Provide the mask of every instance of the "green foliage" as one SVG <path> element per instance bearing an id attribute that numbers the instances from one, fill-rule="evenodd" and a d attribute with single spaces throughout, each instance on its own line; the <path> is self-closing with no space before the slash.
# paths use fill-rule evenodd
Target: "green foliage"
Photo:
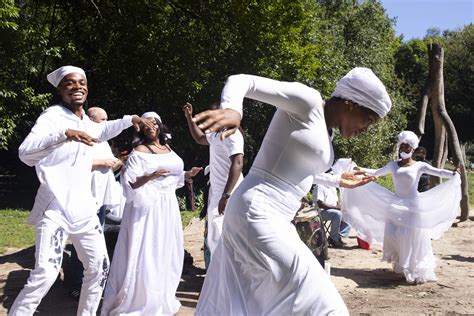
<path id="1" fill-rule="evenodd" d="M 13 0 L 0 0 L 0 30 L 9 29 L 17 30 L 18 26 L 16 20 L 19 16 L 19 8 L 16 7 Z"/>
<path id="2" fill-rule="evenodd" d="M 446 108 L 457 130 L 460 142 L 466 144 L 467 149 L 472 147 L 468 144 L 473 142 L 474 128 L 472 124 L 474 117 L 473 97 L 474 93 L 472 82 L 474 78 L 474 58 L 472 52 L 474 48 L 474 25 L 470 24 L 459 30 L 442 32 L 438 29 L 429 29 L 424 39 L 414 39 L 401 45 L 396 54 L 396 72 L 409 103 L 410 109 L 407 116 L 410 120 L 407 125 L 414 126 L 416 109 L 427 81 L 428 69 L 428 53 L 427 46 L 432 43 L 439 43 L 444 48 L 444 92 Z M 426 120 L 425 141 L 434 140 L 434 135 L 431 110 L 428 110 Z M 428 147 L 430 153 L 430 142 L 423 145 Z M 467 151 L 468 156 L 474 154 Z"/>
<path id="3" fill-rule="evenodd" d="M 29 213 L 25 210 L 2 209 L 0 212 L 0 255 L 6 252 L 8 248 L 25 248 L 34 245 L 35 241 L 35 236 L 34 227 L 26 223 Z"/>
<path id="4" fill-rule="evenodd" d="M 194 103 L 196 113 L 207 109 L 208 105 L 218 99 L 225 80 L 230 74 L 247 73 L 268 76 L 278 80 L 299 81 L 318 89 L 325 98 L 329 97 L 338 79 L 355 66 L 371 67 L 387 86 L 394 105 L 392 113 L 358 140 L 349 142 L 337 139 L 337 157 L 351 156 L 362 165 L 380 165 L 390 153 L 394 135 L 406 126 L 406 114 L 410 105 L 403 90 L 406 86 L 395 79 L 395 54 L 401 42 L 395 35 L 393 24 L 378 1 L 322 1 L 273 0 L 263 1 L 249 0 L 197 1 L 193 0 L 149 1 L 56 1 L 46 2 L 27 0 L 16 6 L 9 2 L 20 14 L 15 20 L 18 28 L 7 28 L 1 42 L 0 58 L 5 63 L 0 72 L 0 148 L 15 147 L 28 131 L 37 116 L 47 105 L 48 99 L 54 92 L 45 80 L 45 74 L 61 65 L 70 64 L 81 66 L 86 70 L 89 82 L 89 103 L 105 107 L 111 118 L 152 110 L 158 111 L 173 134 L 173 147 L 184 159 L 186 166 L 207 164 L 208 154 L 207 149 L 195 145 L 188 132 L 181 106 L 186 100 Z M 274 109 L 256 102 L 249 102 L 245 109 L 243 125 L 246 138 L 246 161 L 251 163 L 261 143 Z M 127 135 L 117 142 L 129 142 L 131 136 Z M 2 21 L 12 21 L 0 15 Z"/>
<path id="5" fill-rule="evenodd" d="M 376 183 L 377 183 L 382 186 L 391 191 L 394 192 L 393 178 L 391 174 L 377 178 Z"/>
<path id="6" fill-rule="evenodd" d="M 443 44 L 445 51 L 444 82 L 446 108 L 458 131 L 458 137 L 462 143 L 470 142 L 474 142 L 474 127 L 472 123 L 474 120 L 474 89 L 473 85 L 474 77 L 474 24 L 466 26 L 463 30 L 445 33 Z"/>
<path id="7" fill-rule="evenodd" d="M 195 196 L 195 209 L 194 211 L 190 210 L 187 209 L 186 205 L 186 201 L 185 197 L 179 197 L 178 195 L 178 203 L 181 214 L 181 216 L 182 226 L 185 227 L 190 223 L 193 218 L 198 218 L 201 211 L 204 206 L 204 195 L 202 191 L 199 191 Z"/>

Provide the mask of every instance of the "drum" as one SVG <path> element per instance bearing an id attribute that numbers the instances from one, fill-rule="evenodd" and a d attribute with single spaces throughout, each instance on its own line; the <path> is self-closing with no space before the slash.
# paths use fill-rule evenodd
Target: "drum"
<path id="1" fill-rule="evenodd" d="M 317 207 L 306 207 L 298 211 L 294 219 L 294 223 L 297 231 L 302 241 L 306 244 L 323 268 L 324 268 L 324 261 L 329 259 L 328 252 L 328 242 L 322 224 Z"/>

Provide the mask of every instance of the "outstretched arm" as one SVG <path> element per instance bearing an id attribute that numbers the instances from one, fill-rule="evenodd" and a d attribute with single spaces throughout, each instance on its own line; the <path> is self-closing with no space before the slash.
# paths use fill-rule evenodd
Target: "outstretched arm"
<path id="1" fill-rule="evenodd" d="M 322 103 L 322 99 L 319 92 L 300 83 L 292 82 L 284 82 L 256 76 L 242 74 L 229 77 L 222 92 L 221 101 L 221 109 L 217 110 L 209 110 L 196 115 L 193 120 L 196 122 L 202 122 L 197 126 L 209 133 L 224 128 L 229 129 L 222 134 L 222 138 L 226 137 L 235 132 L 239 125 L 242 117 L 242 105 L 244 97 L 273 105 L 299 119 L 305 121 L 309 119 L 314 108 Z"/>
<path id="2" fill-rule="evenodd" d="M 389 162 L 383 167 L 379 169 L 373 169 L 358 167 L 355 168 L 365 173 L 370 176 L 374 176 L 378 177 L 386 175 L 392 172 L 391 170 L 391 166 L 390 165 L 394 162 Z"/>
<path id="3" fill-rule="evenodd" d="M 436 168 L 432 166 L 427 163 L 423 163 L 422 169 L 421 167 L 420 169 L 422 173 L 424 173 L 444 178 L 449 178 L 453 177 L 456 173 L 456 171 L 451 171 L 449 170 Z"/>

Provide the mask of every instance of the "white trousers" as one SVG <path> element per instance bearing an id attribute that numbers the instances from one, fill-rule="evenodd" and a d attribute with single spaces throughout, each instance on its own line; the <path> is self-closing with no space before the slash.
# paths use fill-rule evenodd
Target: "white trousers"
<path id="1" fill-rule="evenodd" d="M 96 216 L 92 219 L 97 221 L 97 225 L 87 232 L 69 235 L 63 228 L 47 218 L 43 218 L 36 226 L 36 234 L 35 267 L 30 273 L 27 283 L 19 294 L 10 310 L 8 315 L 33 315 L 39 304 L 56 280 L 62 264 L 63 252 L 67 238 L 71 240 L 84 267 L 84 275 L 77 315 L 95 315 L 105 286 L 109 268 L 109 261 L 102 229 Z"/>

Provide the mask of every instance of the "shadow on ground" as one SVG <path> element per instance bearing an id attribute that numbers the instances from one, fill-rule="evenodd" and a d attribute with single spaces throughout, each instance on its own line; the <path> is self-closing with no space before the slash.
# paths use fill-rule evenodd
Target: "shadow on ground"
<path id="1" fill-rule="evenodd" d="M 0 280 L 0 303 L 7 312 L 10 309 L 15 299 L 25 284 L 29 275 L 31 269 L 33 269 L 35 261 L 35 248 L 34 246 L 0 257 L 0 268 L 2 276 Z M 68 295 L 68 286 L 64 281 L 63 273 L 61 272 L 54 284 L 39 306 L 35 315 L 75 315 L 79 303 Z M 199 294 L 204 280 L 205 270 L 193 265 L 193 259 L 187 252 L 183 272 L 182 279 L 178 287 L 177 296 L 183 306 L 194 309 L 196 307 Z M 67 268 L 70 257 L 70 252 L 64 252 L 63 255 L 62 271 Z"/>
<path id="2" fill-rule="evenodd" d="M 0 257 L 0 265 L 3 277 L 5 269 L 11 268 L 7 275 L 6 279 L 1 278 L 0 283 L 1 289 L 0 302 L 6 310 L 10 309 L 15 299 L 25 284 L 32 268 L 33 269 L 35 261 L 35 247 L 33 246 L 8 255 Z M 78 302 L 68 296 L 67 287 L 63 281 L 62 272 L 45 297 L 44 297 L 35 314 L 44 315 L 75 315 Z M 69 259 L 69 253 L 64 252 L 62 267 L 66 265 Z"/>
<path id="3" fill-rule="evenodd" d="M 379 269 L 369 270 L 355 269 L 339 268 L 333 267 L 335 268 L 331 268 L 331 275 L 342 277 L 349 279 L 353 281 L 357 284 L 359 288 L 396 288 L 402 285 L 408 285 L 403 275 L 396 274 L 390 269 Z"/>

